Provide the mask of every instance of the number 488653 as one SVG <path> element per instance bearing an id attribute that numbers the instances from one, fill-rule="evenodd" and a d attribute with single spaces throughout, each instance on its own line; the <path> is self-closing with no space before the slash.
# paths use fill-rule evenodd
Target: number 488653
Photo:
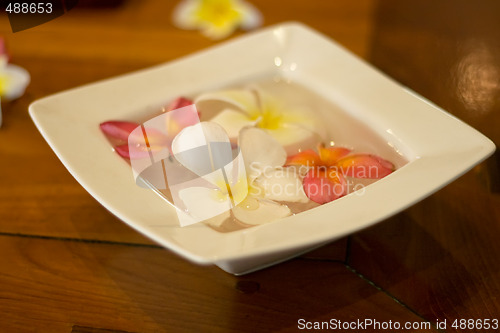
<path id="1" fill-rule="evenodd" d="M 42 3 L 19 3 L 13 2 L 15 3 L 8 3 L 6 8 L 6 12 L 10 14 L 12 13 L 17 14 L 41 14 L 45 13 L 49 14 L 52 13 L 53 8 L 52 7 L 52 3 L 48 2 L 46 3 L 40 2 Z"/>

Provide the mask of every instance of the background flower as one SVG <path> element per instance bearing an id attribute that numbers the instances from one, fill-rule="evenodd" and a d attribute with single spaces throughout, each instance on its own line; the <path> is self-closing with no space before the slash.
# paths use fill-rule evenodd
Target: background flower
<path id="1" fill-rule="evenodd" d="M 173 15 L 174 24 L 183 29 L 199 29 L 206 36 L 213 39 L 219 39 L 227 37 L 231 34 L 239 27 L 247 30 L 255 28 L 261 25 L 262 19 L 260 12 L 254 7 L 248 3 L 241 0 L 183 0 L 175 9 Z"/>

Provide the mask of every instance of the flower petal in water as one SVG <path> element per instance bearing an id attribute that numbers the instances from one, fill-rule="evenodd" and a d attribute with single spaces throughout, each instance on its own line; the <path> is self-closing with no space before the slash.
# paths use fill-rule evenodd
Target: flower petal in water
<path id="1" fill-rule="evenodd" d="M 394 165 L 390 162 L 378 156 L 366 154 L 358 154 L 341 158 L 336 164 L 342 171 L 347 176 L 358 178 L 380 179 L 392 173 L 394 169 Z"/>
<path id="2" fill-rule="evenodd" d="M 304 190 L 308 198 L 318 203 L 325 203 L 336 199 L 344 195 L 347 188 L 344 176 L 359 178 L 381 179 L 394 171 L 394 165 L 390 162 L 376 155 L 364 154 L 359 154 L 349 155 L 352 150 L 341 147 L 325 147 L 322 143 L 318 147 L 318 153 L 312 150 L 307 150 L 291 156 L 287 158 L 287 165 L 302 166 L 308 167 L 309 171 L 303 180 Z"/>
<path id="3" fill-rule="evenodd" d="M 303 147 L 312 145 L 322 134 L 320 121 L 301 109 L 296 109 L 286 105 L 274 97 L 256 88 L 234 90 L 223 90 L 200 95 L 194 102 L 197 106 L 210 121 L 216 122 L 225 128 L 233 141 L 241 129 L 248 126 L 253 126 L 264 130 L 273 137 L 284 147 L 287 152 L 295 152 Z"/>
<path id="4" fill-rule="evenodd" d="M 330 202 L 339 198 L 345 195 L 347 190 L 347 183 L 343 175 L 332 168 L 312 168 L 306 175 L 303 180 L 303 185 L 304 191 L 308 198 L 317 203 L 322 204 Z"/>
<path id="5" fill-rule="evenodd" d="M 100 124 L 100 128 L 103 133 L 112 138 L 118 140 L 127 141 L 130 134 L 135 129 L 141 125 L 133 122 L 119 121 L 107 121 Z"/>

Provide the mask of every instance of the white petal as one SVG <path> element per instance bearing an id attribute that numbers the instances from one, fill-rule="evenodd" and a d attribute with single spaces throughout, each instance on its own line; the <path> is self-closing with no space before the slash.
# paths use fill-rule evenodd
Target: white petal
<path id="1" fill-rule="evenodd" d="M 304 192 L 302 182 L 298 174 L 297 169 L 293 168 L 280 168 L 265 172 L 254 181 L 255 185 L 261 188 L 266 199 L 281 201 L 296 202 L 308 202 L 309 200 Z"/>
<path id="2" fill-rule="evenodd" d="M 240 12 L 242 13 L 242 17 L 241 28 L 247 30 L 253 29 L 259 27 L 262 23 L 263 19 L 261 13 L 252 5 L 246 2 L 240 2 L 239 6 L 240 8 Z"/>
<path id="3" fill-rule="evenodd" d="M 180 2 L 174 10 L 172 19 L 174 24 L 178 27 L 182 29 L 193 29 L 197 28 L 197 24 L 196 19 L 194 15 L 196 9 L 198 5 L 198 1 L 194 0 L 185 0 Z"/>
<path id="4" fill-rule="evenodd" d="M 226 196 L 218 189 L 214 189 L 203 187 L 189 187 L 179 191 L 179 197 L 183 202 L 189 214 L 193 218 L 200 222 L 217 216 L 225 212 L 229 212 L 231 208 L 231 204 L 227 196 Z"/>
<path id="5" fill-rule="evenodd" d="M 284 124 L 276 129 L 266 129 L 267 133 L 277 140 L 278 143 L 283 146 L 287 154 L 289 155 L 298 153 L 299 149 L 306 149 L 315 147 L 318 144 L 316 143 L 321 141 L 317 133 L 308 130 L 300 126 L 293 124 Z"/>
<path id="6" fill-rule="evenodd" d="M 251 120 L 247 115 L 241 112 L 235 111 L 231 109 L 225 109 L 210 120 L 210 121 L 218 124 L 222 126 L 226 131 L 230 139 L 237 138 L 241 129 L 247 126 L 254 126 L 256 122 Z"/>
<path id="7" fill-rule="evenodd" d="M 30 81 L 30 76 L 28 72 L 24 68 L 11 64 L 7 64 L 0 72 L 0 76 L 5 76 L 7 85 L 3 93 L 2 98 L 5 98 L 7 100 L 12 100 L 22 96 L 26 88 Z"/>
<path id="8" fill-rule="evenodd" d="M 238 142 L 245 162 L 247 176 L 251 181 L 267 169 L 283 166 L 286 161 L 287 154 L 281 145 L 272 137 L 264 131 L 260 129 L 252 127 L 248 127 L 241 130 Z"/>
<path id="9" fill-rule="evenodd" d="M 203 176 L 224 166 L 233 160 L 231 145 L 226 132 L 220 125 L 210 122 L 203 122 L 185 128 L 175 137 L 172 143 L 172 151 L 176 159 L 184 166 L 198 175 Z"/>
<path id="10" fill-rule="evenodd" d="M 290 209 L 285 205 L 279 204 L 269 200 L 257 200 L 257 207 L 246 208 L 246 200 L 239 205 L 235 207 L 232 211 L 236 219 L 237 219 L 243 223 L 250 225 L 259 225 L 267 223 L 272 222 L 281 218 L 291 215 Z M 257 199 L 250 198 L 250 200 L 255 200 Z M 254 206 L 253 202 L 250 206 Z"/>
<path id="11" fill-rule="evenodd" d="M 202 94 L 194 100 L 195 104 L 200 111 L 204 119 L 210 119 L 225 109 L 230 108 L 253 116 L 257 116 L 259 112 L 258 102 L 255 95 L 252 91 L 244 89 L 234 89 L 232 90 L 221 90 Z"/>
<path id="12" fill-rule="evenodd" d="M 237 205 L 241 202 L 247 197 L 249 188 L 247 179 L 246 170 L 243 158 L 241 150 L 236 157 L 231 163 L 227 164 L 224 168 L 227 180 L 227 186 L 228 184 L 232 195 L 233 205 Z"/>

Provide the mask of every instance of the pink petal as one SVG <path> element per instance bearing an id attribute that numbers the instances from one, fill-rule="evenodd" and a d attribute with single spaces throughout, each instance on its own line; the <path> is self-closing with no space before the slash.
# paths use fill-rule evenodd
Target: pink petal
<path id="1" fill-rule="evenodd" d="M 149 150 L 147 146 L 141 145 L 134 145 L 130 146 L 127 144 L 119 145 L 114 148 L 117 153 L 122 157 L 128 159 L 139 159 L 146 158 L 150 157 L 150 150 L 152 155 L 162 150 L 165 147 L 159 146 L 152 146 Z"/>
<path id="2" fill-rule="evenodd" d="M 302 165 L 310 167 L 322 165 L 322 162 L 319 155 L 314 151 L 310 149 L 309 149 L 288 157 L 285 165 L 287 166 L 296 165 Z"/>
<path id="3" fill-rule="evenodd" d="M 333 168 L 312 168 L 306 175 L 303 180 L 303 185 L 304 191 L 308 198 L 316 203 L 323 204 L 337 199 L 345 195 L 347 191 L 347 184 L 345 178 Z"/>
<path id="4" fill-rule="evenodd" d="M 325 145 L 321 143 L 318 147 L 318 149 L 319 155 L 324 165 L 329 166 L 334 166 L 337 161 L 351 152 L 351 150 L 346 148 L 340 147 L 325 147 Z"/>
<path id="5" fill-rule="evenodd" d="M 7 62 L 11 61 L 10 60 L 10 55 L 8 51 L 6 46 L 5 39 L 2 37 L 0 37 L 0 56 L 2 55 L 6 57 Z"/>
<path id="6" fill-rule="evenodd" d="M 193 101 L 184 97 L 179 97 L 172 101 L 166 108 L 166 112 L 174 110 L 193 104 Z"/>
<path id="7" fill-rule="evenodd" d="M 108 121 L 100 124 L 101 131 L 105 134 L 112 138 L 124 141 L 127 141 L 130 134 L 134 129 L 140 126 L 139 124 L 131 122 L 119 121 Z"/>
<path id="8" fill-rule="evenodd" d="M 129 136 L 128 141 L 129 144 L 133 144 L 135 143 L 143 145 L 145 143 L 150 146 L 169 146 L 171 140 L 167 136 L 167 135 L 158 130 L 153 128 L 145 127 L 146 137 L 144 137 L 144 133 L 141 131 L 135 131 Z"/>
<path id="9" fill-rule="evenodd" d="M 364 178 L 379 179 L 384 177 L 393 172 L 394 166 L 392 163 L 375 155 L 363 154 L 358 154 L 343 158 L 337 162 L 337 165 L 341 170 L 344 175 L 357 178 Z"/>
<path id="10" fill-rule="evenodd" d="M 191 112 L 191 110 L 181 110 L 184 112 L 179 112 L 171 113 L 171 117 L 170 115 L 167 122 L 167 132 L 169 136 L 173 136 L 177 135 L 180 131 L 186 127 L 194 125 L 200 122 L 199 118 L 199 114 L 195 112 Z"/>

